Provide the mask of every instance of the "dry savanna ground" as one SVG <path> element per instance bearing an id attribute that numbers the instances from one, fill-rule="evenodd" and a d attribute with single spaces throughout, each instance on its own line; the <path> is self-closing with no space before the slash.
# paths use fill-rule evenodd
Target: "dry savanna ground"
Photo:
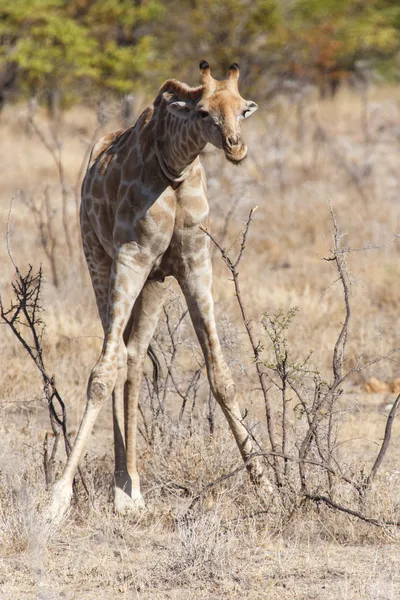
<path id="1" fill-rule="evenodd" d="M 332 381 L 332 352 L 345 317 L 343 290 L 334 261 L 324 261 L 332 247 L 332 206 L 346 252 L 351 312 L 344 369 L 352 369 L 333 408 L 331 441 L 333 471 L 329 491 L 336 502 L 377 520 L 379 526 L 302 497 L 297 463 L 288 461 L 286 476 L 287 497 L 276 488 L 271 496 L 253 487 L 242 470 L 210 487 L 192 504 L 205 487 L 240 466 L 240 458 L 218 409 L 210 398 L 202 359 L 179 293 L 174 283 L 153 344 L 161 363 L 160 388 L 156 394 L 152 385 L 150 363 L 143 381 L 140 430 L 140 469 L 147 508 L 139 521 L 112 514 L 112 476 L 113 462 L 111 405 L 105 406 L 95 427 L 82 465 L 91 499 L 78 481 L 72 511 L 60 528 L 47 525 L 41 514 L 49 500 L 43 468 L 44 439 L 51 427 L 39 372 L 6 325 L 1 325 L 0 350 L 0 596 L 6 600 L 39 598 L 73 600 L 242 598 L 347 600 L 400 598 L 399 529 L 382 523 L 400 520 L 400 428 L 395 418 L 389 449 L 363 504 L 339 473 L 352 480 L 368 474 L 380 448 L 389 411 L 399 387 L 398 316 L 400 293 L 400 140 L 400 89 L 371 88 L 366 95 L 344 89 L 335 100 L 320 102 L 311 90 L 301 110 L 295 100 L 279 95 L 243 126 L 250 156 L 236 169 L 213 148 L 203 153 L 209 185 L 211 234 L 235 257 L 250 208 L 257 206 L 239 268 L 242 300 L 262 351 L 263 368 L 269 373 L 268 394 L 280 449 L 283 407 L 288 431 L 285 453 L 298 458 L 306 419 L 291 388 L 283 399 L 276 380 L 273 346 L 262 323 L 267 313 L 275 324 L 297 306 L 285 335 L 291 365 L 298 365 L 296 381 L 306 396 L 316 381 Z M 14 268 L 7 251 L 6 230 L 13 259 L 24 274 L 30 263 L 35 271 L 43 264 L 42 318 L 46 325 L 42 342 L 45 365 L 55 379 L 67 408 L 69 436 L 73 437 L 84 409 L 87 378 L 101 348 L 101 330 L 79 240 L 76 216 L 80 173 L 93 138 L 119 127 L 116 106 L 110 106 L 107 123 L 97 126 L 95 111 L 85 107 L 71 109 L 53 131 L 42 112 L 35 116 L 36 129 L 27 121 L 27 110 L 22 106 L 7 107 L 0 117 L 0 228 L 1 294 L 6 307 L 10 301 Z M 213 249 L 216 310 L 223 347 L 237 384 L 246 421 L 261 448 L 269 450 L 264 401 L 230 274 L 217 249 Z M 327 470 L 307 465 L 307 481 L 314 493 L 327 494 Z M 60 443 L 55 466 L 58 475 L 65 459 Z M 271 456 L 265 465 L 274 484 Z M 321 436 L 326 435 L 326 418 L 321 415 Z M 46 141 L 60 159 L 57 167 Z"/>

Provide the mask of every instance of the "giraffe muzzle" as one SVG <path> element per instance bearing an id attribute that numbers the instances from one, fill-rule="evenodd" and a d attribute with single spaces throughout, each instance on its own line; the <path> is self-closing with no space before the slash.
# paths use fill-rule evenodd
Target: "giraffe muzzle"
<path id="1" fill-rule="evenodd" d="M 247 154 L 247 145 L 245 144 L 240 136 L 227 136 L 223 141 L 223 147 L 226 157 L 229 161 L 237 164 L 243 160 Z"/>

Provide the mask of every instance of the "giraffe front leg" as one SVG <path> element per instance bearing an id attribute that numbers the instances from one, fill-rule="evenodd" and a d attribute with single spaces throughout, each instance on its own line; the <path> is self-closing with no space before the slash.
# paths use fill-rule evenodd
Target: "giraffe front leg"
<path id="1" fill-rule="evenodd" d="M 246 462 L 251 455 L 255 451 L 251 437 L 244 424 L 236 394 L 234 382 L 221 350 L 215 322 L 214 305 L 211 288 L 212 284 L 212 269 L 208 251 L 204 250 L 204 259 L 201 263 L 198 256 L 196 262 L 188 260 L 186 266 L 182 271 L 185 275 L 178 280 L 185 296 L 192 321 L 205 358 L 210 387 L 227 420 L 243 459 Z M 263 470 L 261 462 L 256 457 L 248 464 L 247 468 L 253 481 L 258 484 L 262 480 Z M 270 485 L 267 481 L 267 487 L 270 492 Z"/>
<path id="2" fill-rule="evenodd" d="M 72 493 L 73 480 L 83 452 L 97 417 L 103 404 L 111 395 L 116 383 L 118 371 L 118 355 L 122 341 L 122 335 L 136 299 L 140 292 L 148 275 L 151 265 L 151 261 L 147 255 L 137 249 L 136 244 L 127 244 L 121 248 L 116 259 L 113 264 L 111 275 L 106 332 L 101 356 L 92 371 L 89 381 L 86 408 L 77 436 L 60 480 L 53 486 L 53 500 L 50 509 L 50 518 L 58 520 L 64 515 L 69 506 Z"/>

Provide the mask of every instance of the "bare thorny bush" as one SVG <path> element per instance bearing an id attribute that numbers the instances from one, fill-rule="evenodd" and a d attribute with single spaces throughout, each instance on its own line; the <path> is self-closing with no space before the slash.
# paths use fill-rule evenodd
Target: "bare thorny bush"
<path id="1" fill-rule="evenodd" d="M 205 362 L 197 346 L 188 337 L 186 329 L 186 323 L 188 319 L 188 309 L 184 306 L 181 296 L 170 290 L 170 296 L 163 307 L 163 311 L 159 326 L 152 343 L 162 365 L 155 379 L 151 380 L 145 373 L 145 393 L 140 408 L 143 426 L 139 431 L 147 444 L 153 445 L 157 435 L 163 438 L 167 435 L 172 422 L 176 422 L 177 429 L 187 428 L 190 435 L 193 431 L 193 415 L 198 395 L 205 386 L 205 381 L 203 373 Z M 176 418 L 168 415 L 167 408 L 167 399 L 175 398 L 174 404 L 179 407 Z M 196 365 L 194 370 L 185 369 L 184 363 L 189 354 L 191 363 Z"/>
<path id="2" fill-rule="evenodd" d="M 400 400 L 400 394 L 395 400 L 388 415 L 382 444 L 370 471 L 363 465 L 356 471 L 343 465 L 338 450 L 338 417 L 340 413 L 339 400 L 343 393 L 345 381 L 354 373 L 364 370 L 379 361 L 389 358 L 397 349 L 364 363 L 361 355 L 353 367 L 346 369 L 346 353 L 351 317 L 351 285 L 347 261 L 348 254 L 355 250 L 342 244 L 344 234 L 340 232 L 332 206 L 329 204 L 332 227 L 332 245 L 329 257 L 321 259 L 335 266 L 336 280 L 342 287 L 344 303 L 344 317 L 333 350 L 330 382 L 323 378 L 319 370 L 310 366 L 311 353 L 298 361 L 293 358 L 288 341 L 287 332 L 296 314 L 296 308 L 271 315 L 266 312 L 261 319 L 267 342 L 259 340 L 244 304 L 239 285 L 239 267 L 245 248 L 250 227 L 255 209 L 251 210 L 241 237 L 238 254 L 232 259 L 228 253 L 209 232 L 205 231 L 219 251 L 232 276 L 237 301 L 251 348 L 264 406 L 266 419 L 267 445 L 263 443 L 248 429 L 259 449 L 252 457 L 263 456 L 272 475 L 275 490 L 289 519 L 297 510 L 308 502 L 323 503 L 332 509 L 340 511 L 377 526 L 400 526 L 400 521 L 385 520 L 368 514 L 368 495 L 389 446 L 393 424 Z M 208 485 L 195 499 L 191 506 L 209 489 L 239 471 L 240 467 L 233 472 Z"/>
<path id="3" fill-rule="evenodd" d="M 30 264 L 24 276 L 14 261 L 9 245 L 8 246 L 9 256 L 15 270 L 15 278 L 12 284 L 13 299 L 7 309 L 0 294 L 0 316 L 2 323 L 7 325 L 35 364 L 41 375 L 43 384 L 43 392 L 48 404 L 49 418 L 53 436 L 52 443 L 47 433 L 43 443 L 43 462 L 46 484 L 50 486 L 53 481 L 56 458 L 60 439 L 64 441 L 65 451 L 68 457 L 71 446 L 67 431 L 67 417 L 65 404 L 57 388 L 54 375 L 50 375 L 45 366 L 42 341 L 45 325 L 41 315 L 43 311 L 40 294 L 43 281 L 43 271 L 41 266 L 37 273 L 33 273 L 33 268 Z M 86 487 L 84 477 L 80 471 L 84 486 Z M 10 209 L 9 219 L 12 214 Z M 7 233 L 7 245 L 9 243 Z"/>
<path id="4" fill-rule="evenodd" d="M 49 265 L 52 284 L 59 289 L 62 281 L 66 274 L 65 262 L 74 262 L 79 266 L 81 279 L 85 267 L 80 240 L 79 223 L 80 188 L 81 183 L 93 145 L 100 136 L 110 116 L 103 109 L 102 104 L 98 105 L 96 115 L 96 123 L 87 138 L 81 138 L 84 149 L 75 180 L 72 184 L 68 179 L 64 162 L 64 147 L 61 123 L 52 121 L 45 124 L 38 119 L 38 106 L 36 101 L 32 101 L 28 105 L 26 117 L 26 125 L 29 135 L 35 137 L 51 158 L 54 165 L 58 182 L 52 185 L 47 184 L 38 189 L 30 190 L 20 190 L 14 195 L 20 199 L 29 212 L 38 232 L 38 242 Z"/>

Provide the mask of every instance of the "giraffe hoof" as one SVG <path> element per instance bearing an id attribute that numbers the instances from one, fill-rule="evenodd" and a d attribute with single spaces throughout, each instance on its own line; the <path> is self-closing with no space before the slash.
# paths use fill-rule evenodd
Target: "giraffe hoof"
<path id="1" fill-rule="evenodd" d="M 266 475 L 262 465 L 256 458 L 255 460 L 251 462 L 248 468 L 251 482 L 261 491 L 265 492 L 268 497 L 274 493 L 274 488 L 269 480 Z"/>
<path id="2" fill-rule="evenodd" d="M 67 512 L 69 508 L 72 495 L 72 487 L 60 480 L 53 485 L 52 492 L 52 501 L 50 506 L 47 512 L 47 520 L 52 523 L 59 523 L 63 518 Z"/>
<path id="3" fill-rule="evenodd" d="M 259 459 L 260 458 L 256 458 L 246 466 L 250 477 L 251 482 L 258 487 L 262 483 L 265 477 L 264 472 L 263 466 Z"/>
<path id="4" fill-rule="evenodd" d="M 268 478 L 264 475 L 259 485 L 260 485 L 260 489 L 264 492 L 267 497 L 273 495 L 275 490 L 274 491 L 274 487 Z"/>
<path id="5" fill-rule="evenodd" d="M 132 498 L 127 494 L 120 488 L 116 487 L 114 491 L 114 505 L 115 513 L 125 515 L 129 514 L 132 515 L 139 516 L 141 512 L 145 509 L 145 504 L 140 492 L 132 491 Z"/>
<path id="6" fill-rule="evenodd" d="M 269 497 L 274 495 L 274 487 L 264 472 L 258 475 L 257 478 L 253 478 L 251 474 L 250 475 L 252 483 L 255 485 L 258 494 L 264 495 L 265 497 Z"/>

